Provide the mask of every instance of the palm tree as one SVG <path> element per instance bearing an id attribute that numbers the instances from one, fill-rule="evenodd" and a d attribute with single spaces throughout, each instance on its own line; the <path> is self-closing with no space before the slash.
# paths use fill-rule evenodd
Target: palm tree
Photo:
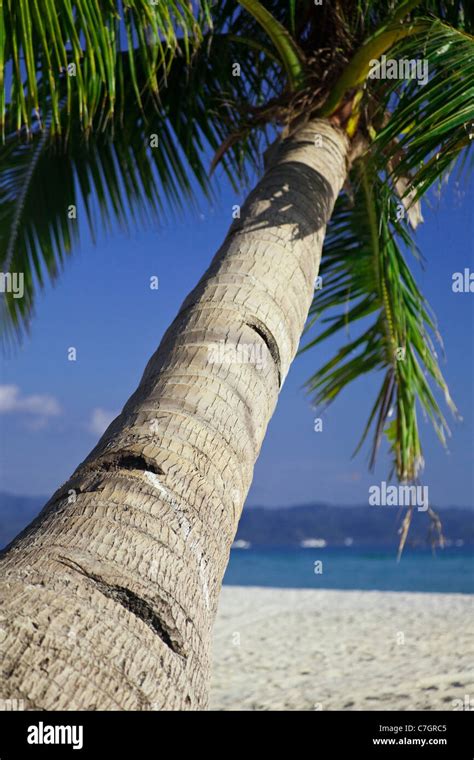
<path id="1" fill-rule="evenodd" d="M 384 432 L 390 442 L 395 475 L 408 483 L 420 478 L 423 460 L 417 425 L 417 405 L 430 417 L 442 441 L 448 429 L 433 392 L 437 386 L 454 410 L 431 339 L 436 325 L 410 271 L 406 253 L 415 249 L 412 230 L 420 219 L 419 200 L 465 156 L 472 136 L 474 55 L 474 11 L 468 2 L 349 0 L 320 4 L 307 0 L 223 0 L 219 2 L 58 0 L 0 1 L 0 58 L 2 113 L 0 244 L 5 289 L 4 320 L 10 337 L 20 334 L 31 318 L 35 295 L 46 276 L 55 278 L 77 237 L 76 207 L 81 200 L 90 224 L 139 221 L 191 202 L 197 187 L 210 196 L 215 190 L 207 169 L 210 152 L 236 188 L 246 186 L 264 157 L 265 169 L 204 276 L 187 298 L 148 364 L 137 389 L 91 453 L 27 529 L 6 550 L 3 560 L 1 692 L 36 709 L 198 709 L 206 706 L 209 675 L 209 644 L 222 578 L 257 456 L 281 388 L 307 323 L 309 348 L 362 319 L 363 331 L 317 371 L 308 383 L 318 405 L 332 401 L 350 381 L 373 369 L 384 375 L 363 438 L 374 427 L 373 460 Z M 428 78 L 384 78 L 373 63 L 384 55 L 395 61 L 418 59 L 429 67 Z M 13 298 L 5 273 L 24 274 L 24 298 Z M 324 286 L 313 291 L 318 271 Z M 238 360 L 244 350 L 253 361 Z"/>

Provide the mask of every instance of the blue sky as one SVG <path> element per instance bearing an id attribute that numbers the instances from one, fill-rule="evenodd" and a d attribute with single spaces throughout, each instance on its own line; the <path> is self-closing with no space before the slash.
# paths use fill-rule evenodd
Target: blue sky
<path id="1" fill-rule="evenodd" d="M 39 297 L 30 335 L 12 356 L 2 361 L 0 402 L 1 488 L 18 494 L 48 495 L 64 482 L 97 441 L 108 420 L 119 411 L 136 386 L 147 361 L 189 290 L 193 287 L 223 239 L 231 220 L 232 204 L 241 201 L 223 181 L 217 204 L 212 207 L 202 198 L 198 211 L 189 211 L 180 218 L 126 235 L 118 229 L 111 234 L 100 234 L 94 246 L 78 209 L 82 241 L 55 287 L 48 286 Z M 328 356 L 334 345 L 325 345 L 296 359 L 287 378 L 257 465 L 248 504 L 274 506 L 323 501 L 335 504 L 367 503 L 369 486 L 388 476 L 388 458 L 382 449 L 375 475 L 367 471 L 366 450 L 350 459 L 382 378 L 368 377 L 350 389 L 323 415 L 323 432 L 313 432 L 315 413 L 302 387 L 309 375 Z M 443 369 L 464 422 L 453 421 L 448 454 L 442 449 L 428 423 L 420 422 L 427 464 L 422 481 L 429 485 L 432 503 L 439 506 L 474 506 L 473 457 L 474 444 L 473 395 L 474 360 L 473 341 L 473 293 L 452 293 L 452 274 L 467 267 L 474 271 L 472 213 L 474 206 L 474 186 L 458 186 L 451 180 L 441 201 L 432 200 L 432 208 L 424 207 L 425 222 L 416 238 L 426 258 L 425 272 L 413 261 L 417 277 L 436 314 L 448 357 Z M 77 349 L 77 362 L 68 361 L 68 347 Z M 159 277 L 159 290 L 149 289 L 151 276 Z"/>

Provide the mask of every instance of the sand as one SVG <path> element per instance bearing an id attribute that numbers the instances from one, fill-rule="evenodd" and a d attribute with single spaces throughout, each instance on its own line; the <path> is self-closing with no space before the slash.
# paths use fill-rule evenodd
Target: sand
<path id="1" fill-rule="evenodd" d="M 303 590 L 237 587 L 223 587 L 214 637 L 214 661 L 210 708 L 216 710 L 431 710 L 474 709 L 473 637 L 473 597 L 459 594 L 409 593 L 366 591 Z"/>

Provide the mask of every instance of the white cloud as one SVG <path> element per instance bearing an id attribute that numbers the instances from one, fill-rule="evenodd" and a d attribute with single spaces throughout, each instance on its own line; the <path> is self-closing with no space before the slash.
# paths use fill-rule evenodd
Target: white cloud
<path id="1" fill-rule="evenodd" d="M 89 432 L 98 435 L 102 434 L 117 415 L 117 412 L 113 412 L 102 408 L 95 408 L 92 412 L 91 419 L 88 425 Z"/>
<path id="2" fill-rule="evenodd" d="M 14 385 L 0 385 L 0 414 L 17 413 L 22 413 L 45 419 L 54 416 L 58 416 L 61 412 L 61 408 L 58 402 L 53 396 L 46 394 L 42 394 L 22 395 L 18 386 Z"/>

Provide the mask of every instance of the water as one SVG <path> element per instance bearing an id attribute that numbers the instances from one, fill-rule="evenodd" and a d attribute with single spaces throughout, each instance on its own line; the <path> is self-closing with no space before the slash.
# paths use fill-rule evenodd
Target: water
<path id="1" fill-rule="evenodd" d="M 395 549 L 373 549 L 348 547 L 344 548 L 305 549 L 236 549 L 231 551 L 231 556 L 224 580 L 225 585 L 261 586 L 284 588 L 343 589 L 408 591 L 473 594 L 474 590 L 474 550 L 467 548 L 452 548 L 437 552 L 435 556 L 428 550 L 409 550 L 405 552 L 400 562 L 396 561 Z M 314 572 L 321 567 L 322 573 Z M 322 566 L 314 565 L 320 561 Z"/>

